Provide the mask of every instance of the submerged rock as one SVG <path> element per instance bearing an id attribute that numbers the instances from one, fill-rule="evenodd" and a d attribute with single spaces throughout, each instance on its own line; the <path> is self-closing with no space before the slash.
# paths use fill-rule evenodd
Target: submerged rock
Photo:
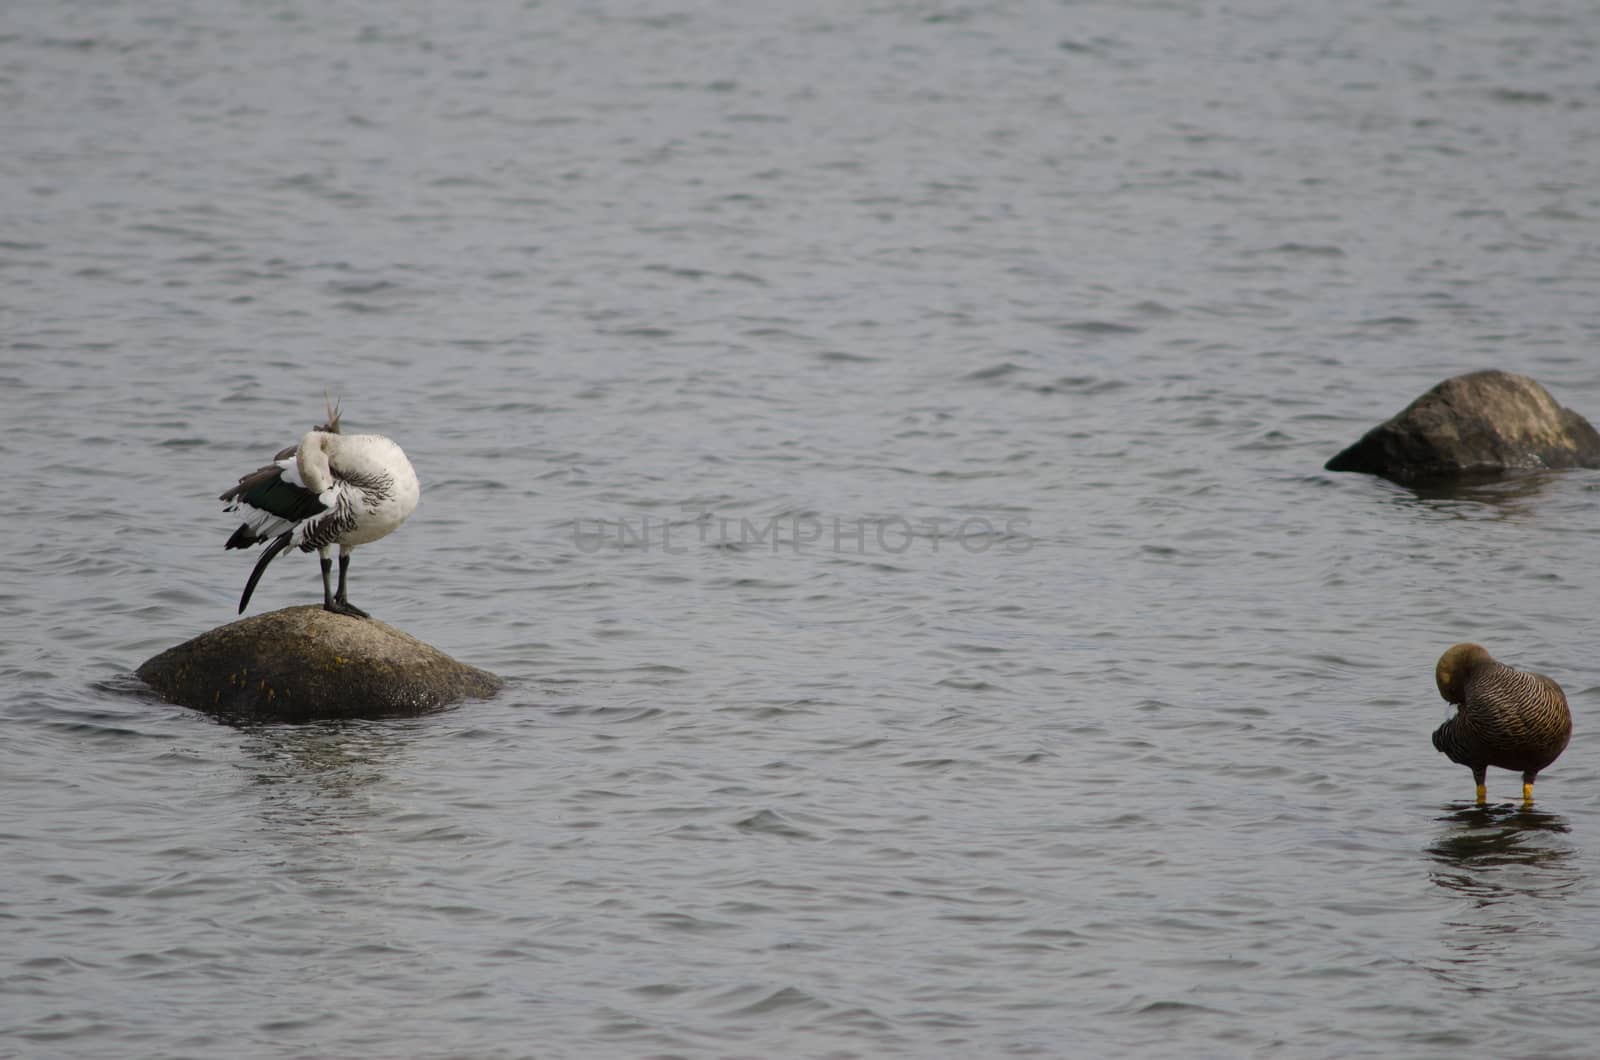
<path id="1" fill-rule="evenodd" d="M 1581 467 L 1600 468 L 1600 433 L 1581 415 L 1558 404 L 1543 386 L 1531 378 L 1496 370 L 1484 370 L 1445 380 L 1325 463 L 1325 470 L 1365 472 L 1403 483 L 1494 474 L 1509 470 Z"/>
<path id="2" fill-rule="evenodd" d="M 265 613 L 219 627 L 150 658 L 136 670 L 139 678 L 169 701 L 233 720 L 261 722 L 301 722 L 317 720 L 406 716 L 429 712 L 464 698 L 491 697 L 504 684 L 497 676 L 464 664 L 422 642 L 379 621 L 334 614 L 318 606 L 298 606 Z"/>

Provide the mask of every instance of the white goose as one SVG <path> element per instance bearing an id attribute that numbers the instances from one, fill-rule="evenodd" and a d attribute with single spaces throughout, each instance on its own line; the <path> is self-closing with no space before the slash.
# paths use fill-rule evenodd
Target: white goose
<path id="1" fill-rule="evenodd" d="M 250 547 L 270 538 L 271 542 L 254 567 L 240 599 L 239 612 L 243 612 L 267 565 L 282 551 L 294 545 L 302 551 L 319 551 L 326 611 L 365 618 L 369 614 L 348 602 L 345 577 L 354 547 L 380 539 L 399 527 L 415 509 L 421 492 L 416 474 L 399 445 L 382 435 L 341 435 L 338 407 L 329 408 L 328 422 L 306 433 L 297 446 L 282 449 L 271 464 L 241 478 L 236 486 L 220 496 L 230 513 L 243 507 L 249 514 L 224 545 L 229 549 Z M 332 589 L 329 546 L 340 545 L 338 590 Z"/>

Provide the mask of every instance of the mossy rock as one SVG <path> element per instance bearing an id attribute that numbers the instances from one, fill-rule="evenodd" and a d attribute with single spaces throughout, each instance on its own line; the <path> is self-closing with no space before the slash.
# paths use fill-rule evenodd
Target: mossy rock
<path id="1" fill-rule="evenodd" d="M 151 658 L 139 667 L 136 675 L 167 700 L 231 720 L 253 722 L 303 722 L 319 720 L 411 716 L 427 713 L 467 698 L 489 698 L 504 685 L 500 677 L 464 664 L 381 621 L 334 614 L 318 606 L 299 606 L 261 614 L 213 629 Z"/>

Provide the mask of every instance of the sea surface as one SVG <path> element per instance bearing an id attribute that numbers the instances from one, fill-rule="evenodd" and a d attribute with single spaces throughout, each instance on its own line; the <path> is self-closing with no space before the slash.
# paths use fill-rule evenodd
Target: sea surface
<path id="1" fill-rule="evenodd" d="M 1568 471 L 1432 492 L 1322 470 L 1323 461 L 1443 377 L 1491 366 L 1535 376 L 1563 403 L 1600 421 L 1600 20 L 1585 2 L 896 0 L 385 3 L 12 0 L 0 21 L 0 1030 L 4 1058 L 1592 1057 L 1600 1024 L 1600 472 Z M 130 675 L 146 657 L 232 619 L 253 556 L 227 551 L 218 494 L 323 418 L 326 397 L 341 399 L 346 429 L 397 438 L 424 482 L 421 506 L 402 530 L 354 555 L 350 597 L 378 617 L 510 682 L 500 696 L 413 720 L 239 728 L 151 697 Z M 1437 654 L 1464 639 L 1565 685 L 1577 733 L 1523 812 L 1515 774 L 1493 771 L 1487 809 L 1428 737 L 1448 711 L 1432 684 Z M 268 571 L 250 613 L 319 600 L 315 560 L 294 552 Z"/>

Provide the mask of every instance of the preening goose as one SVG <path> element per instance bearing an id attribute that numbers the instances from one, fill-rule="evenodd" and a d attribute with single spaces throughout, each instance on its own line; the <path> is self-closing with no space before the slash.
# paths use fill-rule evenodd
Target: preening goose
<path id="1" fill-rule="evenodd" d="M 1436 663 L 1436 684 L 1445 701 L 1457 705 L 1457 712 L 1433 733 L 1433 745 L 1455 763 L 1468 766 L 1473 771 L 1478 805 L 1486 803 L 1486 769 L 1490 766 L 1522 772 L 1524 802 L 1531 803 L 1535 776 L 1561 754 L 1570 740 L 1572 721 L 1565 695 L 1556 682 L 1540 674 L 1519 670 L 1498 662 L 1480 644 L 1464 643 L 1450 647 Z"/>
<path id="2" fill-rule="evenodd" d="M 240 478 L 237 485 L 220 496 L 228 512 L 244 510 L 245 520 L 225 543 L 228 549 L 250 547 L 271 539 L 247 581 L 238 608 L 242 614 L 267 565 L 281 552 L 290 547 L 319 552 L 326 611 L 365 618 L 369 615 L 348 601 L 346 579 L 351 554 L 357 546 L 375 541 L 396 530 L 417 507 L 420 489 L 416 474 L 400 447 L 389 438 L 373 434 L 342 435 L 339 409 L 329 408 L 328 422 L 306 433 L 299 443 L 277 453 L 272 463 Z M 329 547 L 340 546 L 337 590 L 332 586 Z"/>

